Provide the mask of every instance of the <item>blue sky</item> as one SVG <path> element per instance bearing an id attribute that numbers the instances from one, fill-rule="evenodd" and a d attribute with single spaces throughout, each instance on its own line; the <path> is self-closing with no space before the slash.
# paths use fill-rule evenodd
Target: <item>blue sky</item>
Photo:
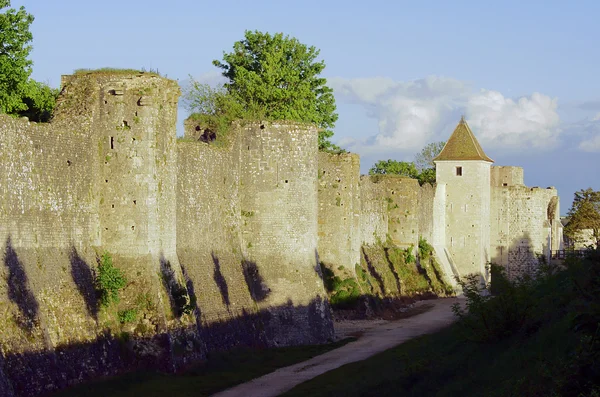
<path id="1" fill-rule="evenodd" d="M 363 173 L 378 159 L 410 160 L 427 143 L 446 139 L 463 113 L 487 154 L 499 165 L 516 165 L 525 167 L 525 183 L 530 186 L 557 186 L 561 199 L 561 213 L 568 211 L 575 190 L 590 187 L 600 191 L 600 81 L 597 77 L 600 54 L 598 50 L 600 3 L 593 1 L 408 1 L 270 1 L 243 1 L 213 2 L 182 0 L 165 1 L 107 0 L 100 2 L 65 0 L 12 0 L 12 7 L 24 6 L 36 19 L 32 27 L 34 78 L 58 87 L 61 76 L 79 68 L 115 67 L 157 69 L 160 73 L 183 83 L 190 76 L 205 81 L 216 81 L 218 70 L 210 63 L 242 38 L 245 29 L 286 33 L 320 49 L 327 66 L 324 73 L 335 92 L 340 116 L 333 141 L 361 155 Z"/>

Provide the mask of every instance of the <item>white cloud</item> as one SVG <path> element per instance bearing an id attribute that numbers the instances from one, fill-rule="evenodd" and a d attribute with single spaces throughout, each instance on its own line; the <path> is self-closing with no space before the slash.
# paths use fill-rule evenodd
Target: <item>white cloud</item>
<path id="1" fill-rule="evenodd" d="M 534 93 L 529 97 L 522 97 L 517 100 L 506 98 L 498 91 L 481 90 L 481 92 L 470 97 L 466 106 L 466 113 L 469 124 L 476 134 L 482 145 L 488 144 L 505 148 L 550 148 L 556 146 L 557 140 L 560 133 L 559 124 L 559 117 L 557 113 L 557 100 L 539 93 Z"/>
<path id="2" fill-rule="evenodd" d="M 363 105 L 368 116 L 378 120 L 378 130 L 359 141 L 342 140 L 338 142 L 353 151 L 363 154 L 397 151 L 414 153 L 429 142 L 447 139 L 449 134 L 458 121 L 461 113 L 465 115 L 474 132 L 484 145 L 507 149 L 548 148 L 554 146 L 560 133 L 556 99 L 537 93 L 516 100 L 504 97 L 501 93 L 488 90 L 474 91 L 467 82 L 445 77 L 432 76 L 409 82 L 400 82 L 387 78 L 340 79 L 336 78 L 329 80 L 338 101 Z"/>
<path id="3" fill-rule="evenodd" d="M 595 135 L 590 138 L 585 140 L 584 140 L 579 144 L 579 148 L 584 151 L 589 152 L 600 152 L 600 134 Z"/>

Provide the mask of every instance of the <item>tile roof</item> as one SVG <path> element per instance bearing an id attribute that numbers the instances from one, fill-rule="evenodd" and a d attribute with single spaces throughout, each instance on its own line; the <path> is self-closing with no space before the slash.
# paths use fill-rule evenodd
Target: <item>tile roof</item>
<path id="1" fill-rule="evenodd" d="M 438 156 L 433 159 L 434 161 L 447 160 L 480 160 L 490 162 L 494 162 L 484 152 L 468 125 L 463 116 L 442 150 Z"/>

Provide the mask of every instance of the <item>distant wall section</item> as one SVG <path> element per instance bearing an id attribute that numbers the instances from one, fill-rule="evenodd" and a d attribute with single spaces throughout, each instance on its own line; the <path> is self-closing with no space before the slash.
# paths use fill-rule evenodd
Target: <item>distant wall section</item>
<path id="1" fill-rule="evenodd" d="M 334 269 L 341 265 L 353 275 L 355 267 L 360 261 L 360 226 L 361 198 L 359 177 L 360 169 L 360 160 L 358 155 L 349 153 L 339 154 L 332 154 L 324 152 L 318 152 L 318 198 L 319 202 L 318 225 L 318 247 L 319 259 Z"/>

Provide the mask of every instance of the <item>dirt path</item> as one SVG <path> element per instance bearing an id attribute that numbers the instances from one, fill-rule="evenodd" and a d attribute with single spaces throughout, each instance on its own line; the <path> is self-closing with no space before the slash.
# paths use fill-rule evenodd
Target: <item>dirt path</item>
<path id="1" fill-rule="evenodd" d="M 326 353 L 303 362 L 279 369 L 273 372 L 213 395 L 220 397 L 250 397 L 254 396 L 261 397 L 277 396 L 310 379 L 346 364 L 362 360 L 398 345 L 414 337 L 433 332 L 452 323 L 456 319 L 450 309 L 452 305 L 462 299 L 451 298 L 420 302 L 417 304 L 433 304 L 432 308 L 427 312 L 408 318 L 390 322 L 386 321 L 379 321 L 375 324 L 367 322 L 362 324 L 355 322 L 349 326 L 345 323 L 339 331 L 351 333 L 364 332 L 358 340 Z"/>

